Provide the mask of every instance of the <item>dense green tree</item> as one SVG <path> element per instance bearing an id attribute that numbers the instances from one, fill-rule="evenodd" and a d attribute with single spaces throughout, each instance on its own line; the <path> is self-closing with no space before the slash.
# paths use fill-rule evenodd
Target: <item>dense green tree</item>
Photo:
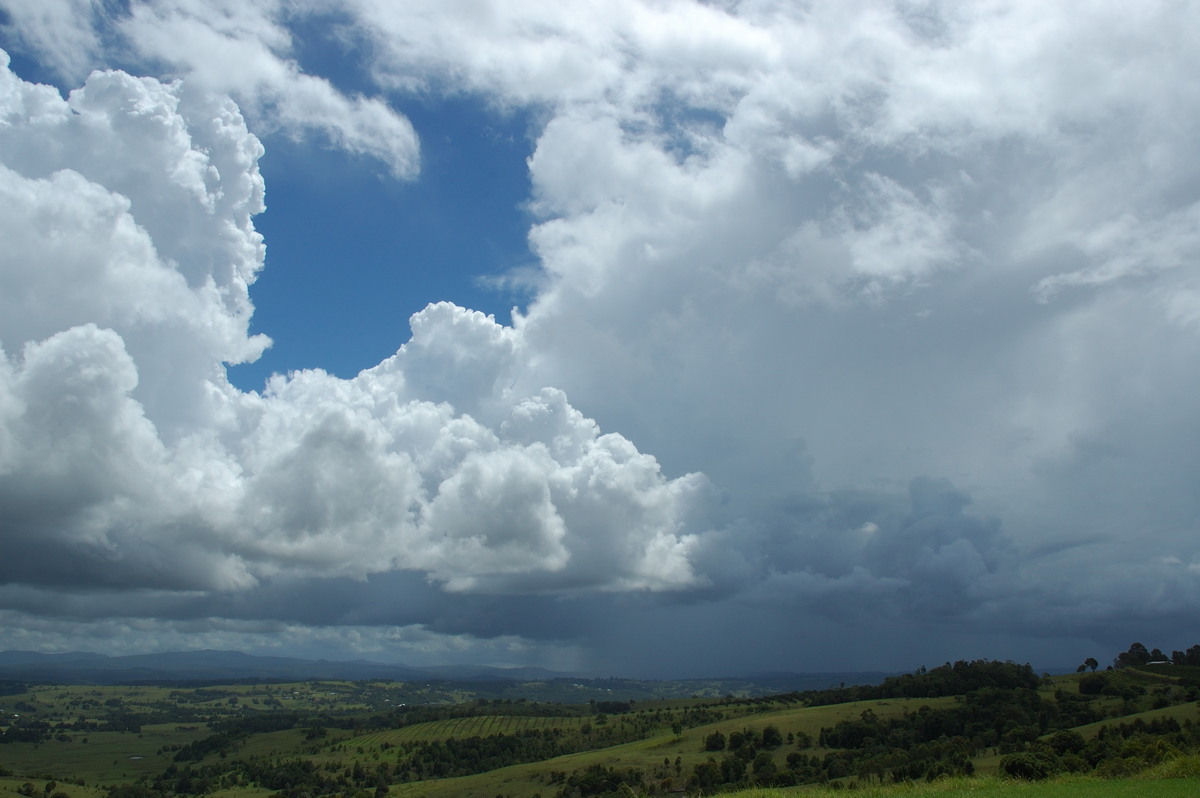
<path id="1" fill-rule="evenodd" d="M 688 779 L 688 790 L 698 791 L 704 794 L 711 793 L 721 782 L 721 771 L 714 759 L 710 758 L 704 762 L 694 766 L 692 775 Z"/>
<path id="2" fill-rule="evenodd" d="M 735 756 L 726 756 L 720 764 L 721 778 L 721 782 L 725 784 L 739 784 L 744 780 L 746 769 L 746 761 L 739 757 Z"/>
<path id="3" fill-rule="evenodd" d="M 1085 747 L 1086 742 L 1082 735 L 1073 730 L 1062 730 L 1054 734 L 1048 741 L 1050 747 L 1054 750 L 1057 755 L 1061 756 L 1068 753 L 1079 753 Z"/>
<path id="4" fill-rule="evenodd" d="M 1136 642 L 1130 645 L 1128 650 L 1117 655 L 1113 663 L 1115 667 L 1119 668 L 1139 666 L 1151 661 L 1151 653 L 1141 642 Z"/>
<path id="5" fill-rule="evenodd" d="M 621 770 L 601 764 L 594 764 L 572 774 L 567 780 L 565 786 L 558 792 L 559 796 L 579 796 L 583 798 L 594 796 L 621 795 L 629 791 L 640 791 L 643 783 L 642 773 L 635 769 Z"/>
<path id="6" fill-rule="evenodd" d="M 751 770 L 754 782 L 760 786 L 773 786 L 776 782 L 778 772 L 778 768 L 773 759 L 769 753 L 763 752 L 756 756 L 751 765 Z"/>
<path id="7" fill-rule="evenodd" d="M 783 738 L 781 733 L 778 728 L 772 725 L 765 726 L 761 733 L 761 744 L 763 748 L 771 749 L 779 747 L 783 744 Z"/>
<path id="8" fill-rule="evenodd" d="M 1046 779 L 1055 772 L 1055 763 L 1049 756 L 1039 753 L 1022 752 L 1010 754 L 1002 758 L 1000 764 L 1001 772 L 1013 778 L 1032 781 Z"/>

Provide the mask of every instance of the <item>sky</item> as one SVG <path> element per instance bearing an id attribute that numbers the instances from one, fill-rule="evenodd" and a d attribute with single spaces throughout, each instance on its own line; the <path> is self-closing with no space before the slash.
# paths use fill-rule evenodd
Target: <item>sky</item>
<path id="1" fill-rule="evenodd" d="M 0 0 L 0 649 L 126 653 L 207 648 L 415 664 L 533 665 L 588 674 L 668 678 L 776 671 L 904 671 L 958 659 L 999 658 L 1055 668 L 1113 656 L 1135 640 L 1168 652 L 1195 644 L 1200 623 L 1200 118 L 1200 6 L 1178 2 L 611 0 L 575 4 L 526 0 Z"/>

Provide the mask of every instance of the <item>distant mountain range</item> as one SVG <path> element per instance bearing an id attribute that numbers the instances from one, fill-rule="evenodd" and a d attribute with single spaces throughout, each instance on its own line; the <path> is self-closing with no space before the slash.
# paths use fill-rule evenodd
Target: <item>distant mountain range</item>
<path id="1" fill-rule="evenodd" d="M 314 679 L 359 680 L 390 680 L 408 682 L 520 682 L 565 680 L 641 686 L 636 692 L 658 693 L 651 685 L 660 684 L 668 694 L 728 692 L 762 694 L 824 688 L 837 685 L 875 684 L 892 673 L 877 672 L 829 673 L 765 673 L 733 678 L 674 680 L 667 681 L 614 679 L 600 680 L 533 667 L 509 668 L 455 665 L 422 668 L 361 660 L 337 661 L 251 655 L 238 651 L 199 650 L 195 651 L 113 656 L 84 652 L 50 654 L 27 651 L 0 651 L 0 680 L 90 684 L 118 684 L 159 682 L 224 683 L 239 681 L 297 681 Z"/>
<path id="2" fill-rule="evenodd" d="M 483 666 L 447 666 L 420 668 L 362 660 L 346 661 L 310 660 L 297 658 L 251 655 L 238 651 L 199 650 L 119 656 L 109 656 L 86 652 L 49 654 L 29 651 L 0 651 L 0 679 L 26 681 L 81 682 L 105 684 L 157 681 L 206 681 L 338 679 L 343 680 L 387 679 L 401 681 L 452 681 L 529 680 L 568 677 L 570 675 L 537 668 L 499 668 Z"/>

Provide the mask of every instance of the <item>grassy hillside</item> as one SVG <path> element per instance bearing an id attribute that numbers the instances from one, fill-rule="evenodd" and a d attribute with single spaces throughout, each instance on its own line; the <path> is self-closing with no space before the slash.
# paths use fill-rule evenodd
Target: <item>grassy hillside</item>
<path id="1" fill-rule="evenodd" d="M 923 706 L 951 705 L 955 699 L 947 697 L 938 699 L 897 699 L 889 701 L 864 701 L 818 707 L 758 705 L 761 711 L 684 730 L 678 737 L 670 729 L 636 742 L 562 756 L 534 763 L 513 766 L 477 775 L 392 786 L 389 794 L 475 798 L 491 798 L 499 793 L 514 798 L 528 798 L 534 795 L 552 796 L 562 785 L 555 777 L 601 765 L 611 769 L 641 771 L 650 775 L 657 784 L 683 782 L 696 766 L 713 754 L 704 750 L 704 739 L 716 731 L 728 735 L 748 729 L 759 731 L 773 725 L 785 736 L 803 733 L 815 739 L 823 727 L 858 716 L 868 708 L 882 717 L 897 717 Z M 794 744 L 774 751 L 773 757 L 782 765 L 789 751 L 796 750 Z M 814 754 L 825 749 L 813 748 Z"/>
<path id="2" fill-rule="evenodd" d="M 0 698 L 0 798 L 180 798 L 213 795 L 221 798 L 438 796 L 535 798 L 733 792 L 754 784 L 773 786 L 772 795 L 819 795 L 821 790 L 854 785 L 866 794 L 1149 795 L 1153 792 L 1120 793 L 1122 780 L 1087 781 L 1085 777 L 1155 773 L 1200 748 L 1195 684 L 1186 672 L 1135 669 L 1045 677 L 1012 663 L 961 662 L 880 682 L 756 698 L 699 697 L 649 701 L 611 700 L 563 703 L 477 697 L 463 687 L 382 682 L 315 681 L 265 685 L 83 687 L 39 684 Z M 998 776 L 1007 773 L 1050 779 L 1033 788 Z M 1174 789 L 1162 771 L 1153 789 Z M 1200 778 L 1180 765 L 1174 777 Z"/>
<path id="3" fill-rule="evenodd" d="M 953 779 L 927 784 L 861 788 L 852 793 L 859 798 L 956 798 L 960 796 L 972 798 L 1190 798 L 1200 792 L 1200 778 L 1181 778 L 1165 780 L 1106 780 L 1076 777 L 1036 783 L 980 777 Z M 729 798 L 786 798 L 791 795 L 807 798 L 845 798 L 845 789 L 753 789 L 728 794 Z"/>

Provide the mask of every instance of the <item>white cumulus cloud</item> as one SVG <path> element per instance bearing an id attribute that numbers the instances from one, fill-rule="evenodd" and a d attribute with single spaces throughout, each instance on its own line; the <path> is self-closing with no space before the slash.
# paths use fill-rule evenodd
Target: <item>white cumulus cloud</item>
<path id="1" fill-rule="evenodd" d="M 0 189 L 13 212 L 0 221 L 8 245 L 0 259 L 0 337 L 5 355 L 0 388 L 0 487 L 8 549 L 8 582 L 235 592 L 284 574 L 358 578 L 386 571 L 419 571 L 451 591 L 570 591 L 683 588 L 697 581 L 689 561 L 691 507 L 703 498 L 702 479 L 664 477 L 656 461 L 572 408 L 561 390 L 517 392 L 526 367 L 521 333 L 482 314 L 434 303 L 412 319 L 413 339 L 381 365 L 346 381 L 316 370 L 273 379 L 263 394 L 243 394 L 228 384 L 221 364 L 255 358 L 266 341 L 247 334 L 250 286 L 262 265 L 263 246 L 250 218 L 262 209 L 261 148 L 232 104 L 185 82 L 166 83 L 116 72 L 96 73 L 65 101 L 50 88 L 28 85 L 5 69 Z"/>
<path id="2" fill-rule="evenodd" d="M 120 578 L 131 585 L 275 598 L 273 614 L 287 615 L 292 580 L 318 580 L 330 592 L 394 590 L 398 626 L 428 622 L 446 634 L 507 633 L 568 638 L 571 629 L 656 636 L 710 618 L 737 640 L 774 650 L 779 626 L 804 615 L 807 630 L 846 642 L 826 619 L 888 617 L 876 630 L 900 644 L 985 622 L 1027 641 L 1074 628 L 1098 638 L 1142 623 L 1166 630 L 1195 626 L 1197 543 L 1197 251 L 1200 17 L 1189 4 L 1096 2 L 1079 7 L 1032 2 L 699 3 L 688 0 L 605 0 L 583 6 L 545 2 L 319 2 L 155 0 L 112 11 L 77 2 L 4 0 L 10 37 L 83 86 L 67 98 L 0 71 L 0 196 L 16 209 L 0 221 L 1 489 L 18 498 L 5 525 L 33 562 L 71 553 L 24 579 Z M 416 134 L 390 103 L 435 95 L 529 115 L 530 244 L 538 259 L 537 294 L 510 324 L 442 302 L 412 316 L 412 338 L 392 357 L 349 380 L 312 370 L 275 378 L 260 396 L 231 388 L 221 364 L 253 359 L 267 341 L 248 334 L 251 286 L 264 258 L 251 219 L 263 206 L 256 131 L 322 131 L 330 145 L 380 160 L 396 178 L 415 174 Z M 336 42 L 361 96 L 302 68 L 305 36 Z M 445 610 L 397 574 L 435 588 Z M 75 437 L 50 435 L 47 407 Z M 740 621 L 749 605 L 770 608 L 754 625 Z M 38 447 L 63 453 L 33 468 Z"/>

